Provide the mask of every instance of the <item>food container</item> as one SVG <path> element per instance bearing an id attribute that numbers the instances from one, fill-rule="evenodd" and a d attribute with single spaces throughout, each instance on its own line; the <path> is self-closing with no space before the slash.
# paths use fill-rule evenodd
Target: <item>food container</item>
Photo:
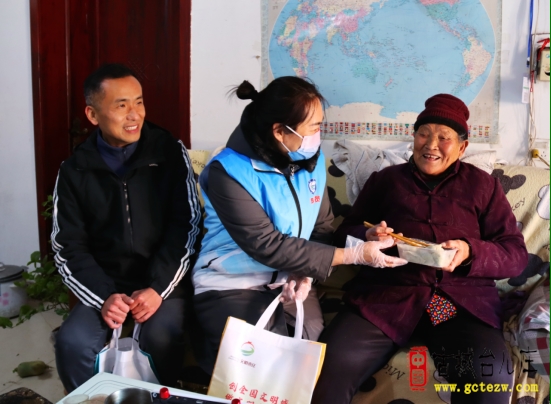
<path id="1" fill-rule="evenodd" d="M 126 388 L 116 391 L 109 395 L 105 401 L 105 404 L 151 404 L 152 402 L 151 392 L 147 390 L 139 388 Z"/>
<path id="2" fill-rule="evenodd" d="M 450 264 L 457 250 L 458 249 L 444 249 L 440 244 L 436 244 L 424 241 L 426 243 L 430 245 L 427 247 L 416 247 L 402 242 L 398 242 L 397 246 L 400 258 L 406 259 L 408 262 L 415 263 L 427 266 L 443 268 Z"/>
<path id="3" fill-rule="evenodd" d="M 21 306 L 27 303 L 28 298 L 25 290 L 16 286 L 13 282 L 22 280 L 22 275 L 26 267 L 22 266 L 6 265 L 0 262 L 0 316 L 11 318 L 18 315 Z"/>
<path id="4" fill-rule="evenodd" d="M 63 400 L 63 404 L 105 404 L 106 400 L 108 396 L 104 394 L 100 394 L 90 397 L 85 394 L 76 394 L 78 395 L 69 396 Z"/>
<path id="5" fill-rule="evenodd" d="M 84 394 L 80 394 L 78 395 L 70 396 L 64 399 L 63 404 L 82 404 L 88 401 L 89 397 L 88 395 Z"/>

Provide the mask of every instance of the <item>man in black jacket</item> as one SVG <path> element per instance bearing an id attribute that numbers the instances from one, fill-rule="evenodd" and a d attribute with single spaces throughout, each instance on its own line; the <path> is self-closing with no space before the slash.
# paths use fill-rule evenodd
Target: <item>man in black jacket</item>
<path id="1" fill-rule="evenodd" d="M 181 281 L 189 267 L 199 236 L 200 209 L 192 166 L 185 147 L 162 128 L 146 121 L 141 85 L 131 70 L 122 65 L 104 65 L 85 80 L 86 116 L 98 129 L 61 165 L 54 193 L 54 213 L 52 241 L 56 264 L 65 283 L 80 300 L 63 324 L 56 337 L 56 364 L 64 387 L 69 392 L 93 376 L 96 357 L 113 330 L 120 327 L 129 316 L 141 325 L 140 348 L 152 356 L 160 383 L 174 386 L 183 360 L 183 334 L 188 292 Z"/>

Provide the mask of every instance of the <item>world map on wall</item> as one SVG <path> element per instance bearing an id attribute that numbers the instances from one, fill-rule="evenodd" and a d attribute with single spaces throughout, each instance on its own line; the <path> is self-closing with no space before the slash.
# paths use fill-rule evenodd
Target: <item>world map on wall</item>
<path id="1" fill-rule="evenodd" d="M 263 66 L 265 83 L 276 77 L 291 75 L 310 78 L 317 85 L 329 104 L 326 114 L 327 120 L 336 122 L 327 137 L 339 138 L 348 135 L 370 138 L 375 135 L 393 138 L 410 138 L 410 130 L 398 124 L 411 124 L 423 109 L 425 100 L 436 93 L 447 93 L 455 95 L 469 105 L 472 115 L 470 120 L 472 140 L 487 142 L 495 140 L 497 121 L 497 101 L 499 93 L 499 80 L 496 59 L 496 34 L 494 26 L 498 26 L 500 8 L 497 0 L 486 0 L 484 5 L 477 0 L 265 0 L 265 62 Z"/>

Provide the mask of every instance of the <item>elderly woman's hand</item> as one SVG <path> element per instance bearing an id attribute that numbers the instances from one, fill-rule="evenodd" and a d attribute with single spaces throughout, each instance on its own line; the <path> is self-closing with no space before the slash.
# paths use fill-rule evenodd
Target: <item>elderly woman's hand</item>
<path id="1" fill-rule="evenodd" d="M 387 240 L 393 237 L 389 235 L 394 231 L 393 228 L 388 227 L 386 221 L 381 221 L 379 224 L 372 227 L 367 230 L 365 234 L 366 241 L 383 241 Z M 396 244 L 395 238 L 393 242 L 392 246 Z M 401 233 L 398 235 L 402 235 Z"/>
<path id="2" fill-rule="evenodd" d="M 449 240 L 440 244 L 444 249 L 458 249 L 453 259 L 449 265 L 440 269 L 444 271 L 453 272 L 456 267 L 460 265 L 465 261 L 471 259 L 471 249 L 469 244 L 462 240 Z"/>

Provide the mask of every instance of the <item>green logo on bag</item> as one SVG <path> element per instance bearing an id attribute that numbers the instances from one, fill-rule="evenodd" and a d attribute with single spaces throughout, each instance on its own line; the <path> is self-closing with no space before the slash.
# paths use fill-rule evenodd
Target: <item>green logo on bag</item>
<path id="1" fill-rule="evenodd" d="M 253 354 L 254 352 L 254 344 L 253 346 L 252 342 L 245 342 L 241 347 L 241 353 L 245 356 L 249 356 Z"/>

